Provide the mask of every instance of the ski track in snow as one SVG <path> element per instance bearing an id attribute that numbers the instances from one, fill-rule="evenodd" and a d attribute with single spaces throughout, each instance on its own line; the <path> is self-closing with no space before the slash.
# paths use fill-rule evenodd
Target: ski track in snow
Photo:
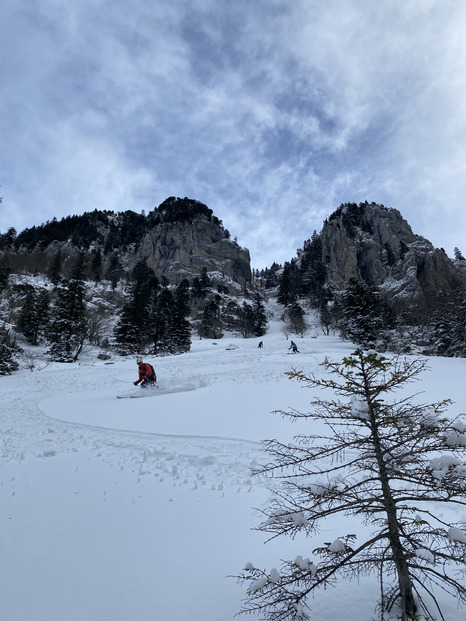
<path id="1" fill-rule="evenodd" d="M 137 473 L 170 476 L 176 471 L 175 480 L 186 479 L 188 485 L 195 483 L 199 477 L 199 469 L 210 472 L 214 480 L 222 477 L 249 488 L 251 484 L 249 470 L 256 464 L 261 452 L 259 441 L 238 436 L 225 438 L 220 435 L 182 433 L 170 434 L 131 429 L 131 409 L 128 413 L 127 429 L 117 429 L 99 423 L 69 421 L 50 407 L 55 398 L 69 397 L 70 404 L 84 393 L 114 392 L 108 396 L 109 402 L 121 393 L 121 387 L 130 385 L 136 374 L 133 362 L 124 359 L 112 364 L 91 362 L 74 365 L 53 365 L 38 372 L 2 377 L 2 407 L 0 412 L 2 461 L 20 461 L 33 456 L 40 459 L 50 459 L 58 455 L 87 450 L 95 457 L 110 462 L 118 456 L 120 466 Z M 221 394 L 225 382 L 231 385 L 255 385 L 260 389 L 284 380 L 284 372 L 292 367 L 283 352 L 258 350 L 252 344 L 245 352 L 241 349 L 225 352 L 225 343 L 208 347 L 216 352 L 203 350 L 193 354 L 187 354 L 188 363 L 180 356 L 155 359 L 161 393 L 153 395 L 157 400 L 170 399 L 180 392 L 193 391 L 218 385 Z M 318 372 L 318 365 L 324 357 L 320 346 L 317 352 L 294 357 L 292 363 L 301 364 L 304 360 L 306 368 Z M 353 351 L 352 345 L 328 338 L 324 354 L 336 357 Z M 152 401 L 148 398 L 131 400 L 132 405 Z M 177 464 L 177 468 L 167 467 L 166 463 Z M 265 355 L 266 369 L 260 363 Z M 199 458 L 199 454 L 208 454 L 207 458 Z M 268 437 L 266 428 L 261 439 Z M 18 380 L 22 386 L 18 395 Z M 249 464 L 245 473 L 244 462 Z"/>
<path id="2" fill-rule="evenodd" d="M 123 431 L 84 424 L 63 422 L 50 417 L 46 418 L 38 405 L 54 390 L 63 391 L 63 384 L 54 380 L 54 372 L 43 372 L 23 376 L 23 397 L 9 400 L 7 394 L 3 393 L 0 437 L 2 461 L 22 461 L 33 457 L 46 460 L 65 454 L 86 451 L 93 457 L 108 463 L 118 463 L 120 470 L 129 469 L 132 473 L 142 476 L 168 477 L 181 484 L 196 488 L 201 484 L 217 488 L 219 479 L 229 481 L 233 486 L 250 489 L 252 484 L 248 470 L 243 467 L 245 462 L 253 466 L 259 449 L 258 444 L 240 440 L 189 436 L 166 436 L 128 430 Z M 75 373 L 71 385 L 73 392 L 78 388 L 75 381 L 77 377 L 86 379 L 81 388 L 89 390 L 93 382 L 91 373 Z M 38 390 L 37 379 L 42 380 L 42 374 L 46 375 L 44 390 Z"/>
<path id="3" fill-rule="evenodd" d="M 157 399 L 116 400 L 116 396 L 135 379 L 136 369 L 133 359 L 123 358 L 112 364 L 90 361 L 77 365 L 55 364 L 33 373 L 24 372 L 2 378 L 2 410 L 0 414 L 2 462 L 29 463 L 34 459 L 48 461 L 85 453 L 90 461 L 98 461 L 131 475 L 138 484 L 143 477 L 194 490 L 203 488 L 224 494 L 227 488 L 233 493 L 250 492 L 264 483 L 251 476 L 251 471 L 263 456 L 260 443 L 267 435 L 265 428 L 254 440 L 241 433 L 225 436 L 215 433 L 161 433 L 132 429 L 134 413 L 144 404 L 151 402 L 164 403 L 164 416 L 170 416 L 170 406 L 178 396 L 176 392 L 157 395 Z M 290 369 L 289 359 L 284 352 L 257 350 L 251 342 L 241 341 L 240 349 L 225 352 L 225 344 L 213 345 L 207 342 L 202 343 L 203 349 L 181 356 L 154 358 L 161 389 L 177 386 L 195 385 L 197 389 L 184 394 L 183 408 L 188 409 L 193 393 L 210 389 L 212 393 L 206 397 L 215 401 L 220 412 L 223 408 L 222 398 L 232 401 L 231 389 L 244 391 L 246 386 L 257 392 L 285 382 L 284 371 Z M 89 422 L 84 410 L 76 415 L 80 421 L 67 419 L 67 410 L 76 403 L 80 404 L 83 394 L 89 394 L 101 409 L 112 411 L 117 403 L 128 404 L 124 429 L 113 428 L 111 417 L 104 425 L 96 410 L 95 421 Z M 321 361 L 321 355 L 310 354 L 306 364 L 314 366 Z M 15 495 L 15 481 L 11 480 L 10 493 Z M 67 404 L 58 412 L 56 403 Z M 260 363 L 264 356 L 267 363 L 266 368 Z M 337 351 L 341 352 L 341 346 L 337 339 Z M 255 401 L 250 407 L 258 408 Z M 195 411 L 188 415 L 195 418 Z M 264 414 L 269 415 L 271 407 Z"/>
<path id="4" fill-rule="evenodd" d="M 195 487 L 200 479 L 209 479 L 209 484 L 215 489 L 219 478 L 229 481 L 234 487 L 251 489 L 250 469 L 255 465 L 261 451 L 259 441 L 245 438 L 189 434 L 158 434 L 153 432 L 135 431 L 131 429 L 131 412 L 128 413 L 127 429 L 122 430 L 87 422 L 66 422 L 66 412 L 58 413 L 53 410 L 54 399 L 69 398 L 69 403 L 79 399 L 83 393 L 114 392 L 108 399 L 115 399 L 122 387 L 130 385 L 137 373 L 133 360 L 123 359 L 114 364 L 96 363 L 82 363 L 78 366 L 54 364 L 40 371 L 2 378 L 1 444 L 3 461 L 19 461 L 33 457 L 46 460 L 65 454 L 86 450 L 94 457 L 110 463 L 118 458 L 120 466 L 138 474 L 169 477 Z M 224 382 L 235 385 L 255 384 L 259 385 L 282 381 L 284 371 L 289 367 L 282 354 L 272 353 L 267 362 L 268 372 L 257 366 L 263 352 L 255 349 L 224 352 L 225 344 L 215 346 L 208 344 L 212 351 L 188 354 L 188 367 L 182 357 L 155 358 L 162 393 L 157 396 L 157 401 L 171 398 L 184 391 L 187 385 L 197 387 L 192 391 L 218 385 L 221 394 Z M 138 406 L 152 398 L 133 400 Z M 18 382 L 20 376 L 21 393 L 18 397 Z M 176 388 L 169 388 L 172 381 Z M 274 361 L 279 368 L 273 369 Z M 200 458 L 199 453 L 209 457 Z"/>

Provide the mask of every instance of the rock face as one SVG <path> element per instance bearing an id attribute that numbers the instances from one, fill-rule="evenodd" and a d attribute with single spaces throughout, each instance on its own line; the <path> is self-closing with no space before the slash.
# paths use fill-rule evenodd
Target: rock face
<path id="1" fill-rule="evenodd" d="M 216 272 L 229 278 L 240 285 L 245 286 L 251 283 L 250 255 L 248 251 L 226 237 L 223 228 L 203 215 L 198 215 L 191 221 L 179 221 L 157 224 L 144 235 L 137 253 L 137 258 L 146 262 L 148 266 L 152 268 L 158 277 L 166 276 L 172 284 L 178 285 L 183 278 L 192 279 L 199 276 L 202 269 L 206 268 L 209 273 Z"/>
<path id="2" fill-rule="evenodd" d="M 102 273 L 107 273 L 113 261 L 117 259 L 119 267 L 129 273 L 138 261 L 143 261 L 152 268 L 159 279 L 166 277 L 171 285 L 177 285 L 185 278 L 191 281 L 200 276 L 204 267 L 215 281 L 224 277 L 234 282 L 238 291 L 251 284 L 252 280 L 249 251 L 230 239 L 230 235 L 221 222 L 206 205 L 194 199 L 170 197 L 146 216 L 129 211 L 119 213 L 94 211 L 52 222 L 23 231 L 18 237 L 16 249 L 10 242 L 5 253 L 9 266 L 21 268 L 31 263 L 36 271 L 41 269 L 45 272 L 55 256 L 60 253 L 65 274 L 67 265 L 71 265 L 82 250 L 86 255 L 90 266 L 99 252 Z"/>
<path id="3" fill-rule="evenodd" d="M 322 247 L 322 257 L 326 272 L 326 285 L 335 290 L 344 289 L 351 278 L 373 284 L 381 288 L 394 305 L 402 307 L 407 303 L 411 304 L 415 302 L 427 304 L 442 290 L 447 290 L 454 283 L 455 279 L 464 279 L 464 275 L 458 270 L 442 249 L 435 249 L 429 241 L 413 233 L 411 228 L 398 211 L 375 204 L 344 204 L 326 220 L 321 233 Z"/>

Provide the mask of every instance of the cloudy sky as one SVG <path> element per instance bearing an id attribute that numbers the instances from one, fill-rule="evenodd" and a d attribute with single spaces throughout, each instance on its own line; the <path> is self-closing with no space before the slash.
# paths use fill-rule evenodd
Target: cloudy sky
<path id="1" fill-rule="evenodd" d="M 0 233 L 13 226 L 18 230 L 50 220 L 95 209 L 150 211 L 169 196 L 191 197 L 207 204 L 242 245 L 250 249 L 253 268 L 291 259 L 304 242 L 342 202 L 374 201 L 399 210 L 413 229 L 452 256 L 455 245 L 466 254 L 466 2 L 456 0 L 216 0 L 8 0 L 0 5 L 0 124 L 1 134 L 0 165 Z"/>

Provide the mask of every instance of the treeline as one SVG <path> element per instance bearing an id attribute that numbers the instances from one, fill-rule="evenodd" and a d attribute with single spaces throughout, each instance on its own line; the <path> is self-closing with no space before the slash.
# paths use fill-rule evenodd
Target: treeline
<path id="1" fill-rule="evenodd" d="M 179 221 L 191 222 L 199 216 L 203 216 L 219 226 L 223 227 L 222 221 L 213 215 L 213 210 L 206 205 L 199 201 L 185 197 L 183 199 L 173 196 L 168 198 L 153 211 L 148 216 L 148 221 L 151 227 L 158 224 L 178 222 Z"/>
<path id="2" fill-rule="evenodd" d="M 68 216 L 59 220 L 54 219 L 38 226 L 27 228 L 19 233 L 12 227 L 4 233 L 0 233 L 0 251 L 23 251 L 42 250 L 54 242 L 62 243 L 67 242 L 78 248 L 88 250 L 92 247 L 99 247 L 105 255 L 116 249 L 125 249 L 133 244 L 137 247 L 143 237 L 150 229 L 159 224 L 186 221 L 190 222 L 199 217 L 204 217 L 223 228 L 222 222 L 214 215 L 212 209 L 194 199 L 170 197 L 146 216 L 130 210 L 116 213 L 109 210 L 96 210 L 79 215 Z M 229 238 L 229 232 L 224 228 L 225 237 Z"/>

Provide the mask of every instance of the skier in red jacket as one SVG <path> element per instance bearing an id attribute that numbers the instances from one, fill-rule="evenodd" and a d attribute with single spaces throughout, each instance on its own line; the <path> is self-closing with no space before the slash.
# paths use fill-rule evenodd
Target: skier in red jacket
<path id="1" fill-rule="evenodd" d="M 141 387 L 144 388 L 150 386 L 154 387 L 157 379 L 155 371 L 153 366 L 139 359 L 137 360 L 139 376 L 138 380 L 134 382 L 135 386 L 141 383 Z"/>

